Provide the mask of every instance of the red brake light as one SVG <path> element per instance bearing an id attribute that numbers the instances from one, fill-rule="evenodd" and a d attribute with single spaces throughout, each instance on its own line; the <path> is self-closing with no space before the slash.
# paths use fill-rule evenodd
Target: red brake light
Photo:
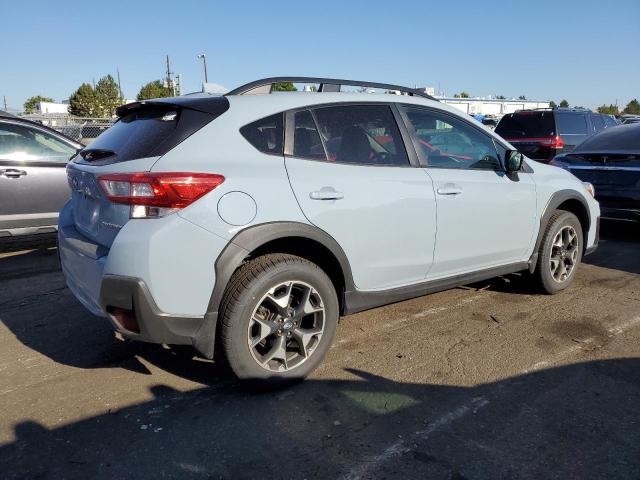
<path id="1" fill-rule="evenodd" d="M 555 135 L 557 136 L 549 138 L 541 142 L 542 144 L 550 147 L 551 148 L 557 149 L 561 149 L 564 147 L 564 143 L 562 139 L 559 135 Z"/>
<path id="2" fill-rule="evenodd" d="M 102 175 L 98 177 L 98 182 L 103 192 L 112 202 L 121 204 L 147 206 L 170 209 L 180 209 L 189 205 L 223 183 L 225 176 L 214 174 L 192 173 L 147 172 L 149 173 L 131 173 Z"/>

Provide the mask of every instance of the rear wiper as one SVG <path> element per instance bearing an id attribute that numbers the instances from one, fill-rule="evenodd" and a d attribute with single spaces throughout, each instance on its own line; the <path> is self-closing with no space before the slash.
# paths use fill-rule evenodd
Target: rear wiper
<path id="1" fill-rule="evenodd" d="M 84 149 L 80 151 L 80 154 L 84 160 L 88 161 L 92 161 L 101 159 L 116 155 L 116 151 L 105 149 Z"/>

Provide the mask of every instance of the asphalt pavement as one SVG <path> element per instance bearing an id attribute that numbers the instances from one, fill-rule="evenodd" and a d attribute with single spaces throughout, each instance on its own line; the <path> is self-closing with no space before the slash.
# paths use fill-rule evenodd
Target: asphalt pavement
<path id="1" fill-rule="evenodd" d="M 640 227 L 603 221 L 600 249 L 584 259 L 574 286 L 555 296 L 541 295 L 520 275 L 511 275 L 346 317 L 340 323 L 336 342 L 323 365 L 307 381 L 284 390 L 266 392 L 246 389 L 214 363 L 194 357 L 191 350 L 117 341 L 107 322 L 86 312 L 65 287 L 54 248 L 13 252 L 0 256 L 0 478 L 78 479 L 173 478 L 241 479 L 258 478 L 313 479 L 403 478 L 410 479 L 640 479 Z"/>

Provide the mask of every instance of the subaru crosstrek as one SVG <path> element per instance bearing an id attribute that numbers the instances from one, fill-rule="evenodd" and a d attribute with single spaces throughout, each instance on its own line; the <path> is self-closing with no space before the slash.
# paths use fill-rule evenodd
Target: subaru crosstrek
<path id="1" fill-rule="evenodd" d="M 529 161 L 509 144 L 476 121 L 418 91 L 395 86 L 351 81 L 294 77 L 265 79 L 241 87 L 224 96 L 194 95 L 131 103 L 118 108 L 119 120 L 78 155 L 67 167 L 72 198 L 59 215 L 59 255 L 69 288 L 90 312 L 106 317 L 125 338 L 157 343 L 192 345 L 203 357 L 223 359 L 241 379 L 277 381 L 304 377 L 318 366 L 331 345 L 340 316 L 513 272 L 528 271 L 547 293 L 555 293 L 571 285 L 582 257 L 597 247 L 600 211 L 591 187 L 562 169 Z M 317 92 L 272 92 L 274 82 L 318 82 Z M 400 91 L 400 95 L 340 91 L 343 84 Z"/>

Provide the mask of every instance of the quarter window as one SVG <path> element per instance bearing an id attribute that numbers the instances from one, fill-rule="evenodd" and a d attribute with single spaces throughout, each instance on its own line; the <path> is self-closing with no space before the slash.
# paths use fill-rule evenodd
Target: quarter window
<path id="1" fill-rule="evenodd" d="M 451 116 L 433 111 L 417 108 L 405 107 L 406 113 L 415 131 L 418 144 L 428 167 L 435 168 L 464 169 L 477 169 L 500 170 L 501 166 L 492 139 L 472 126 Z"/>
<path id="2" fill-rule="evenodd" d="M 40 161 L 65 162 L 69 160 L 76 152 L 75 148 L 42 131 L 15 124 L 8 123 L 0 125 L 0 159 L 4 160 L 23 161 Z"/>
<path id="3" fill-rule="evenodd" d="M 240 129 L 241 133 L 248 142 L 261 152 L 269 154 L 283 155 L 283 114 L 279 113 L 256 121 L 245 126 Z"/>
<path id="4" fill-rule="evenodd" d="M 327 156 L 327 160 L 342 163 L 369 165 L 381 165 L 408 166 L 409 162 L 399 130 L 390 107 L 386 105 L 345 105 L 332 107 L 321 107 L 314 110 L 320 136 Z"/>
<path id="5" fill-rule="evenodd" d="M 556 120 L 558 128 L 558 132 L 560 135 L 573 134 L 587 134 L 587 130 L 586 115 L 573 113 L 556 113 Z"/>
<path id="6" fill-rule="evenodd" d="M 593 115 L 591 117 L 594 128 L 595 131 L 598 132 L 604 129 L 605 125 L 603 117 L 599 115 Z"/>

